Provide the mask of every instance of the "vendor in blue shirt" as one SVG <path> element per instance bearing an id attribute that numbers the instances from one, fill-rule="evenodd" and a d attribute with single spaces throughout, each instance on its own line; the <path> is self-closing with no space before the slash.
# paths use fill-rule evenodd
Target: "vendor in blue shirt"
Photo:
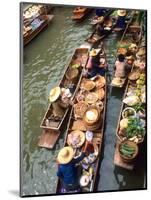
<path id="1" fill-rule="evenodd" d="M 72 147 L 68 146 L 61 149 L 59 153 L 57 158 L 58 166 L 58 170 L 57 175 L 60 179 L 64 187 L 67 191 L 71 191 L 78 190 L 80 187 L 79 183 L 78 170 L 76 164 L 77 164 L 81 161 L 82 161 L 85 156 L 85 152 L 87 147 L 87 145 L 86 145 L 82 153 L 78 158 L 74 158 L 74 151 Z"/>
<path id="2" fill-rule="evenodd" d="M 118 10 L 117 12 L 118 16 L 117 20 L 116 27 L 121 29 L 125 29 L 126 25 L 126 10 Z"/>

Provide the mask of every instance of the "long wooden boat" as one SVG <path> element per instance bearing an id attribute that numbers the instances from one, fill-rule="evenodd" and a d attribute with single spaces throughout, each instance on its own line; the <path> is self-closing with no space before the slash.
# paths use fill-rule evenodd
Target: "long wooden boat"
<path id="1" fill-rule="evenodd" d="M 86 15 L 92 11 L 92 9 L 91 8 L 77 7 L 73 10 L 73 16 L 70 18 L 73 20 L 79 21 L 79 20 L 83 19 Z"/>
<path id="2" fill-rule="evenodd" d="M 70 104 L 64 111 L 64 115 L 56 124 L 54 120 L 50 120 L 51 124 L 48 128 L 48 126 L 46 126 L 46 121 L 52 114 L 52 104 L 50 104 L 45 114 L 40 126 L 43 130 L 42 134 L 39 139 L 38 146 L 50 149 L 54 148 L 55 145 L 60 135 L 61 131 L 64 131 L 62 125 L 64 122 L 65 124 L 68 116 L 69 116 L 70 110 Z M 64 86 L 68 87 L 68 84 L 72 83 L 66 79 L 66 73 L 70 67 L 74 64 L 78 63 L 80 64 L 79 73 L 78 79 L 75 80 L 74 85 L 75 86 L 73 92 L 72 90 L 72 94 L 71 99 L 73 100 L 77 89 L 79 85 L 82 75 L 82 71 L 85 66 L 87 62 L 88 57 L 88 53 L 89 49 L 87 48 L 77 48 L 74 52 L 72 56 L 71 60 L 67 66 L 63 74 L 63 76 L 58 85 L 61 87 L 65 87 Z"/>
<path id="3" fill-rule="evenodd" d="M 34 30 L 32 30 L 31 26 L 28 31 L 24 33 L 23 38 L 23 42 L 24 46 L 26 45 L 34 38 L 43 30 L 48 26 L 52 19 L 53 19 L 54 15 L 42 15 L 41 18 L 42 21 L 40 25 Z"/>
<path id="4" fill-rule="evenodd" d="M 127 25 L 127 26 L 124 32 L 118 45 L 119 46 L 117 50 L 117 55 L 121 50 L 122 49 L 124 48 L 120 46 L 129 46 L 131 44 L 139 45 L 140 42 L 142 38 L 142 30 L 141 26 L 133 26 L 131 23 L 133 19 L 134 14 L 132 12 L 132 17 L 131 19 Z M 111 86 L 121 88 L 126 84 L 126 82 L 128 74 L 127 73 L 126 77 L 122 78 L 119 80 L 119 84 L 115 84 L 116 77 L 114 75 L 112 82 L 111 81 Z M 139 33 L 139 35 L 137 39 L 137 40 L 133 37 L 135 33 L 136 34 Z M 133 69 L 133 64 L 132 67 Z"/>
<path id="5" fill-rule="evenodd" d="M 89 192 L 96 191 L 96 187 L 95 186 L 97 179 L 101 154 L 102 145 L 104 132 L 104 128 L 106 109 L 106 83 L 103 88 L 105 93 L 105 95 L 103 99 L 102 98 L 103 105 L 103 109 L 101 113 L 101 117 L 102 123 L 100 120 L 100 125 L 98 121 L 99 126 L 94 130 L 93 131 L 93 139 L 92 141 L 98 152 L 97 158 L 91 165 L 92 170 L 93 168 L 93 174 L 90 182 L 87 186 L 82 188 L 82 192 Z M 70 115 L 70 119 L 68 124 L 67 131 L 65 139 L 64 146 L 68 146 L 68 136 L 72 131 L 79 130 L 83 131 L 84 133 L 88 130 L 92 130 L 90 129 L 88 129 L 82 122 L 82 120 L 75 118 L 74 106 L 73 105 Z M 60 179 L 58 179 L 56 191 L 57 194 L 64 193 L 77 193 L 77 191 L 75 191 L 67 192 L 63 187 Z M 80 152 L 83 147 L 86 144 L 83 144 L 83 146 L 76 149 L 76 152 Z M 104 58 L 107 63 L 105 54 L 100 54 L 100 58 Z M 84 125 L 80 126 L 78 125 L 78 121 L 79 121 Z M 80 90 L 80 88 L 81 86 L 82 82 L 82 80 L 79 88 L 79 90 L 77 93 L 77 95 Z M 75 103 L 77 103 L 77 97 Z M 106 74 L 105 77 L 105 81 L 106 79 Z M 82 162 L 80 165 L 82 166 Z"/>
<path id="6" fill-rule="evenodd" d="M 73 86 L 72 95 L 70 99 L 73 100 L 74 97 L 79 84 L 82 77 L 82 73 L 83 69 L 85 66 L 87 62 L 88 56 L 88 48 L 77 48 L 74 52 L 70 62 L 69 63 L 63 75 L 63 77 L 60 81 L 58 86 L 62 88 L 67 88 L 72 84 Z M 49 120 L 49 126 L 46 125 L 46 120 L 49 119 L 52 114 L 52 108 L 53 110 L 52 104 L 50 104 L 45 114 L 43 119 L 42 120 L 40 127 L 44 129 L 55 130 L 59 130 L 62 124 L 63 123 L 68 111 L 70 107 L 70 105 L 64 109 L 64 113 L 63 117 L 56 121 L 53 117 Z M 72 65 L 74 65 L 75 64 L 79 64 L 80 66 L 78 69 L 78 75 L 74 81 L 68 80 L 66 75 L 67 75 L 68 70 L 71 69 Z"/>
<path id="7" fill-rule="evenodd" d="M 95 16 L 91 21 L 90 24 L 93 25 L 97 25 L 99 23 L 103 22 L 105 18 L 112 14 L 114 11 L 113 9 L 107 9 L 105 16 L 99 17 Z M 102 17 L 103 17 L 103 18 L 102 19 Z"/>
<path id="8" fill-rule="evenodd" d="M 108 20 L 111 24 L 111 28 L 110 26 L 108 30 L 106 30 L 106 32 L 104 34 L 98 35 L 97 31 L 95 29 L 94 31 L 90 36 L 90 37 L 85 40 L 87 42 L 91 44 L 95 44 L 99 43 L 99 42 L 110 34 L 113 30 L 115 25 L 115 20 L 114 22 L 112 18 L 109 19 L 105 18 L 102 24 L 102 27 Z"/>
<path id="9" fill-rule="evenodd" d="M 23 11 L 23 42 L 24 46 L 26 45 L 35 37 L 45 28 L 46 28 L 54 16 L 52 15 L 50 15 L 50 10 L 51 12 L 52 7 L 48 5 L 46 6 L 47 5 L 31 4 L 30 5 L 24 8 Z"/>
<path id="10" fill-rule="evenodd" d="M 134 109 L 136 115 L 135 116 L 137 115 L 137 118 L 143 120 L 146 118 L 145 110 L 143 111 L 145 112 L 141 113 L 140 114 L 139 109 L 141 109 L 136 107 L 136 111 L 135 108 L 132 106 L 130 106 L 126 105 L 122 100 L 122 104 L 121 108 L 117 125 L 116 131 L 117 141 L 114 157 L 114 163 L 115 165 L 129 170 L 133 170 L 134 166 L 135 166 L 135 162 L 130 162 L 128 163 L 123 160 L 120 155 L 119 150 L 119 144 L 124 141 L 127 140 L 133 141 L 139 145 L 140 144 L 144 142 L 144 138 L 145 136 L 140 138 L 136 137 L 128 138 L 125 136 L 123 132 L 120 128 L 120 123 L 124 116 L 124 110 L 128 108 L 130 109 L 130 108 Z M 139 78 L 135 80 L 128 80 L 128 81 L 123 98 L 124 101 L 128 96 L 128 93 L 134 89 L 137 87 L 138 83 L 137 81 L 140 77 L 139 75 Z M 145 102 L 142 102 L 140 98 L 137 104 L 139 104 L 139 106 L 144 104 L 145 105 Z M 132 72 L 136 71 L 136 69 L 139 73 L 139 71 L 135 65 Z M 144 74 L 144 77 L 146 72 L 140 72 L 140 74 Z M 142 45 L 140 45 L 140 49 L 146 47 L 142 47 Z M 144 110 L 146 106 L 143 106 L 144 108 Z M 142 91 L 141 94 L 142 96 Z M 135 93 L 137 93 L 136 91 Z M 145 60 L 144 61 L 145 63 Z"/>

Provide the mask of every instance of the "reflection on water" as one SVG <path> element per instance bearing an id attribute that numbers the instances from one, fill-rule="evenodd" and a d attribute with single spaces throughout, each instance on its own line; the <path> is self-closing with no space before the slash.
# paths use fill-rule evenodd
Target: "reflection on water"
<path id="1" fill-rule="evenodd" d="M 78 24 L 74 23 L 70 18 L 72 12 L 72 8 L 56 8 L 54 11 L 54 16 L 53 20 L 46 30 L 41 33 L 28 45 L 24 49 L 23 83 L 23 129 L 24 133 L 23 138 L 23 195 L 46 194 L 55 193 L 56 183 L 57 179 L 56 174 L 56 157 L 59 150 L 63 145 L 64 137 L 65 133 L 61 133 L 61 137 L 53 150 L 49 150 L 37 147 L 38 139 L 42 131 L 39 126 L 48 105 L 48 95 L 51 87 L 55 86 L 61 78 L 66 65 L 74 50 L 76 48 L 83 43 L 87 36 L 92 32 L 92 28 L 89 24 L 89 18 Z M 142 187 L 143 179 L 139 173 L 139 180 L 133 179 L 138 175 L 137 173 L 133 174 L 129 172 L 115 168 L 113 164 L 114 147 L 115 137 L 115 131 L 117 123 L 118 115 L 120 108 L 123 91 L 113 91 L 109 86 L 108 102 L 104 150 L 103 155 L 103 159 L 100 170 L 101 175 L 98 187 L 98 190 L 111 190 L 127 188 Z M 107 48 L 107 53 L 109 65 L 109 82 L 112 74 L 114 60 L 115 46 L 117 41 L 116 34 L 115 34 L 106 39 L 105 44 Z"/>

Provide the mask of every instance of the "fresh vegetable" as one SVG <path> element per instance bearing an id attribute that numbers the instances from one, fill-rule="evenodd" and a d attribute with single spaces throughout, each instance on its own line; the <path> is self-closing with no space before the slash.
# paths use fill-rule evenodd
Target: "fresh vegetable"
<path id="1" fill-rule="evenodd" d="M 143 104 L 139 103 L 133 106 L 133 108 L 137 111 L 135 112 L 144 111 L 145 107 Z"/>
<path id="2" fill-rule="evenodd" d="M 128 122 L 128 126 L 126 130 L 126 136 L 127 138 L 131 138 L 135 136 L 141 135 L 144 136 L 145 134 L 145 129 L 142 125 L 141 120 L 138 118 L 129 118 Z"/>
<path id="3" fill-rule="evenodd" d="M 136 112 L 134 108 L 128 107 L 124 109 L 122 113 L 122 117 L 124 118 L 133 117 L 131 116 L 136 116 Z"/>
<path id="4" fill-rule="evenodd" d="M 120 128 L 122 129 L 126 129 L 128 126 L 128 118 L 123 118 L 120 122 Z"/>
<path id="5" fill-rule="evenodd" d="M 146 74 L 142 73 L 139 78 L 136 82 L 137 86 L 136 95 L 137 96 L 140 98 L 142 93 L 142 90 L 144 86 L 145 82 L 145 75 Z"/>
<path id="6" fill-rule="evenodd" d="M 129 158 L 133 156 L 135 152 L 135 148 L 129 145 L 124 143 L 125 144 L 121 144 L 120 146 L 120 150 L 119 148 L 121 154 Z"/>

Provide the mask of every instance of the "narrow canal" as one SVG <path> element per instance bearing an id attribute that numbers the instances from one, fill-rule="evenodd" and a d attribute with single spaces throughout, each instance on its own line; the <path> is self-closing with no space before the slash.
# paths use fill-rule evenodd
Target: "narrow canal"
<path id="1" fill-rule="evenodd" d="M 48 95 L 51 87 L 56 86 L 62 75 L 67 62 L 75 49 L 80 46 L 93 30 L 91 25 L 88 23 L 93 14 L 89 15 L 87 19 L 80 23 L 75 23 L 70 19 L 73 8 L 66 8 L 55 8 L 54 12 L 54 19 L 46 30 L 41 33 L 28 45 L 24 48 L 23 63 L 24 61 L 23 70 L 23 150 L 23 195 L 48 194 L 55 193 L 56 183 L 57 183 L 56 170 L 56 157 L 59 150 L 63 145 L 64 137 L 64 133 L 61 133 L 61 137 L 53 150 L 49 150 L 42 148 L 38 148 L 37 143 L 42 131 L 39 126 L 48 105 Z M 116 140 L 115 133 L 123 92 L 122 90 L 113 90 L 109 85 L 108 90 L 107 117 L 106 120 L 106 128 L 104 142 L 103 157 L 100 169 L 100 178 L 98 186 L 98 191 L 141 188 L 143 187 L 143 170 L 130 172 L 115 167 L 113 163 L 114 148 L 115 140 Z M 118 38 L 116 34 L 112 34 L 105 40 L 105 44 L 109 65 L 109 69 L 108 73 L 109 77 L 109 82 L 112 75 L 113 66 L 115 58 L 114 55 Z"/>

